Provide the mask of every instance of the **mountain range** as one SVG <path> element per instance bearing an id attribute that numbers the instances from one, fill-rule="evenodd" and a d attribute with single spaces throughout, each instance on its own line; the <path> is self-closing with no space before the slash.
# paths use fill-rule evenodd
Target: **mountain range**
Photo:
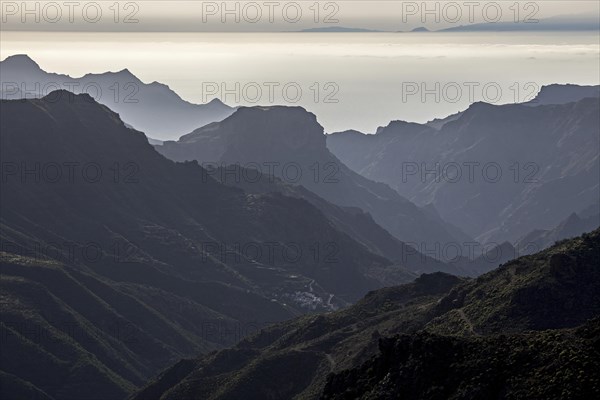
<path id="1" fill-rule="evenodd" d="M 87 93 L 100 103 L 117 112 L 124 121 L 149 136 L 161 139 L 177 138 L 182 135 L 211 122 L 220 120 L 231 114 L 235 110 L 216 99 L 206 104 L 194 104 L 184 100 L 166 85 L 158 82 L 144 83 L 127 69 L 116 72 L 109 72 L 97 74 L 87 74 L 81 77 L 72 77 L 67 75 L 47 72 L 41 69 L 39 65 L 26 55 L 12 55 L 0 62 L 2 73 L 0 80 L 2 88 L 1 98 L 11 100 L 25 98 L 35 98 L 44 97 L 54 90 L 62 89 L 77 93 Z"/>
<path id="2" fill-rule="evenodd" d="M 435 250 L 435 245 L 451 243 L 461 244 L 472 239 L 444 221 L 436 213 L 421 209 L 384 184 L 372 181 L 351 170 L 328 150 L 323 128 L 317 121 L 316 116 L 299 107 L 262 107 L 240 108 L 232 115 L 222 121 L 209 124 L 181 137 L 178 141 L 167 141 L 155 147 L 160 153 L 175 161 L 195 160 L 202 164 L 223 167 L 230 165 L 244 167 L 255 170 L 260 175 L 264 174 L 273 175 L 287 183 L 300 185 L 327 201 L 339 206 L 360 208 L 371 215 L 374 221 L 398 239 L 420 250 L 433 249 L 432 255 L 442 258 Z"/>
<path id="3" fill-rule="evenodd" d="M 600 229 L 577 238 L 562 242 L 542 252 L 514 260 L 476 279 L 462 279 L 441 273 L 420 276 L 414 283 L 373 291 L 351 308 L 317 316 L 307 316 L 274 325 L 226 350 L 179 362 L 164 372 L 131 399 L 137 400 L 236 399 L 380 399 L 549 398 L 593 398 L 600 394 L 600 350 L 598 344 L 600 301 L 598 290 L 600 283 Z"/>
<path id="4" fill-rule="evenodd" d="M 410 281 L 416 276 L 342 232 L 316 207 L 305 199 L 274 192 L 254 194 L 220 183 L 195 162 L 175 163 L 158 154 L 142 132 L 128 128 L 116 113 L 86 95 L 60 91 L 39 99 L 0 101 L 0 140 L 3 182 L 0 198 L 2 313 L 0 318 L 4 344 L 1 357 L 2 385 L 53 399 L 122 398 L 173 361 L 228 345 L 270 323 L 303 314 L 345 307 L 376 287 Z"/>
<path id="5" fill-rule="evenodd" d="M 547 85 L 532 102 L 497 106 L 478 102 L 461 112 L 423 124 L 394 121 L 371 136 L 354 130 L 326 135 L 316 116 L 300 107 L 228 107 L 217 100 L 205 105 L 188 104 L 162 83 L 143 83 L 127 70 L 77 78 L 45 72 L 27 56 L 11 56 L 1 62 L 2 99 L 0 103 L 0 341 L 0 398 L 53 400 L 320 399 L 429 399 L 600 398 L 600 170 L 600 86 Z M 41 93 L 35 87 L 74 83 L 100 86 L 103 96 L 59 90 Z M 132 89 L 127 100 L 112 98 L 114 86 Z"/>
<path id="6" fill-rule="evenodd" d="M 519 249 L 519 254 L 530 254 L 546 248 L 558 241 L 574 237 L 590 231 L 600 226 L 600 206 L 597 201 L 596 203 L 577 213 L 571 214 L 554 228 L 545 230 L 541 229 L 537 229 L 532 231 L 517 241 L 514 248 Z"/>
<path id="7" fill-rule="evenodd" d="M 427 124 L 394 121 L 371 135 L 350 131 L 327 135 L 327 145 L 333 154 L 353 170 L 370 179 L 388 184 L 402 195 L 420 206 L 432 204 L 442 218 L 482 243 L 515 242 L 535 229 L 552 229 L 574 212 L 597 203 L 600 196 L 599 137 L 600 125 L 598 87 L 579 87 L 571 85 L 543 88 L 534 102 L 527 104 L 494 105 L 476 102 L 465 111 Z"/>

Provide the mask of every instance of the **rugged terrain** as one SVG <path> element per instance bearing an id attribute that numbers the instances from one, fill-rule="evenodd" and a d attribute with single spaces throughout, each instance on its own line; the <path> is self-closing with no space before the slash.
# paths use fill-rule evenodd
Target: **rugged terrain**
<path id="1" fill-rule="evenodd" d="M 297 399 L 456 398 L 578 398 L 593 398 L 600 394 L 598 323 L 600 312 L 600 229 L 577 238 L 561 242 L 542 252 L 519 258 L 475 279 L 461 279 L 441 273 L 420 276 L 414 283 L 371 292 L 355 305 L 347 309 L 318 316 L 308 316 L 273 325 L 230 349 L 212 353 L 194 360 L 183 360 L 167 370 L 133 398 L 137 400 L 204 399 L 272 399 L 293 398 Z"/>

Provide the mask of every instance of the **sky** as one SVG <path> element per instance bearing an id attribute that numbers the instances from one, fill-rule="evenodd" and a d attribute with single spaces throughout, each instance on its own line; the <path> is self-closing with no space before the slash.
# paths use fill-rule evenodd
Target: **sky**
<path id="1" fill-rule="evenodd" d="M 527 1 L 403 1 L 357 0 L 323 1 L 310 0 L 282 1 L 261 0 L 257 1 L 179 1 L 144 0 L 140 1 L 8 1 L 2 0 L 0 5 L 1 29 L 5 31 L 71 31 L 102 32 L 119 31 L 138 32 L 143 31 L 166 32 L 263 32 L 296 31 L 309 28 L 338 26 L 390 31 L 405 31 L 424 26 L 431 30 L 435 30 L 474 23 L 495 22 L 534 23 L 538 20 L 559 16 L 572 15 L 590 20 L 597 19 L 600 11 L 598 1 L 567 1 L 549 0 Z"/>

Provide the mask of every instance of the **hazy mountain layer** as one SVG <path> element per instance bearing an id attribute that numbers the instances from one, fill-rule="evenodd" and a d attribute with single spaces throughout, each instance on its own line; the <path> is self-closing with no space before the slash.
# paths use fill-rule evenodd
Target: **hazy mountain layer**
<path id="1" fill-rule="evenodd" d="M 144 83 L 128 70 L 95 74 L 87 74 L 81 77 L 73 77 L 66 75 L 46 72 L 40 68 L 38 64 L 25 55 L 9 56 L 0 62 L 2 91 L 1 95 L 3 99 L 37 98 L 46 96 L 51 92 L 58 89 L 68 90 L 75 93 L 87 93 L 100 103 L 117 112 L 124 121 L 151 137 L 158 139 L 174 139 L 198 127 L 214 121 L 219 121 L 232 113 L 234 109 L 215 99 L 207 104 L 193 104 L 182 99 L 166 85 L 156 82 Z"/>
<path id="2" fill-rule="evenodd" d="M 229 166 L 210 170 L 209 174 L 216 179 L 228 185 L 238 187 L 249 193 L 265 193 L 278 192 L 285 195 L 305 199 L 319 209 L 332 223 L 335 227 L 366 247 L 372 252 L 383 256 L 402 267 L 402 269 L 396 269 L 400 272 L 417 274 L 440 271 L 463 275 L 471 272 L 470 265 L 465 259 L 456 265 L 442 262 L 419 252 L 414 248 L 398 240 L 375 222 L 369 214 L 356 207 L 346 207 L 338 206 L 327 201 L 301 186 L 286 183 L 279 178 L 263 173 L 258 175 L 255 170 L 245 170 L 241 167 L 235 166 Z M 386 267 L 387 272 L 381 271 L 380 276 L 388 280 L 385 284 L 386 286 L 393 285 L 393 276 L 390 272 L 390 267 Z M 256 179 L 239 179 L 243 176 L 250 177 L 256 177 Z"/>
<path id="3" fill-rule="evenodd" d="M 218 166 L 237 165 L 281 178 L 286 183 L 299 184 L 331 203 L 345 207 L 357 207 L 369 213 L 375 221 L 398 239 L 419 249 L 433 249 L 431 257 L 441 258 L 435 247 L 441 243 L 462 243 L 470 239 L 463 234 L 457 237 L 457 230 L 443 221 L 437 216 L 419 208 L 386 185 L 369 180 L 354 172 L 329 152 L 326 146 L 326 138 L 314 115 L 299 107 L 263 107 L 240 108 L 231 116 L 220 122 L 210 124 L 182 137 L 176 142 L 164 142 L 162 146 L 156 146 L 157 150 L 169 158 L 178 161 L 192 160 Z M 252 177 L 241 177 L 242 180 L 252 180 Z"/>
<path id="4" fill-rule="evenodd" d="M 481 103 L 474 104 L 467 110 L 450 118 L 423 125 L 398 121 L 379 129 L 375 135 L 365 135 L 354 131 L 329 135 L 327 145 L 337 157 L 351 168 L 368 178 L 389 184 L 402 195 L 419 205 L 433 204 L 443 219 L 457 226 L 483 243 L 514 242 L 535 229 L 552 229 L 572 213 L 597 202 L 600 197 L 600 172 L 598 149 L 600 145 L 600 106 L 598 97 L 567 104 L 531 106 L 517 104 L 497 106 Z M 558 98 L 557 87 L 542 90 L 539 100 L 543 103 Z M 563 98 L 573 99 L 573 86 L 565 89 Z M 588 88 L 580 88 L 580 96 L 589 94 Z"/>

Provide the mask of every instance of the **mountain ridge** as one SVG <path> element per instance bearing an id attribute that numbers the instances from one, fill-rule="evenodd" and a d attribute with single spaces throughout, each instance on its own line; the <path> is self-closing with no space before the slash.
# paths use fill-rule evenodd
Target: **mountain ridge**
<path id="1" fill-rule="evenodd" d="M 568 368 L 570 374 L 579 372 L 586 362 L 598 363 L 597 331 L 600 306 L 597 290 L 600 284 L 600 229 L 560 243 L 537 254 L 521 257 L 475 279 L 462 279 L 442 273 L 422 275 L 414 283 L 372 291 L 350 308 L 318 316 L 308 316 L 274 325 L 244 340 L 232 348 L 192 360 L 186 360 L 165 371 L 131 399 L 136 400 L 186 400 L 198 397 L 228 399 L 244 393 L 252 399 L 296 398 L 301 399 L 397 398 L 401 395 L 420 399 L 430 393 L 432 398 L 461 398 L 477 396 L 507 398 L 530 389 L 547 393 L 546 385 L 558 372 L 550 361 L 567 347 L 575 358 Z M 564 390 L 587 394 L 600 393 L 596 372 L 588 370 L 579 377 L 587 382 L 583 390 L 576 379 L 560 380 Z M 529 384 L 520 380 L 523 357 L 533 357 L 538 376 Z M 476 376 L 492 376 L 490 370 L 507 372 L 495 376 L 498 384 L 490 386 Z M 462 367 L 449 374 L 443 365 L 458 362 Z M 573 329 L 581 336 L 571 348 Z M 260 379 L 271 376 L 275 366 L 277 379 Z M 449 387 L 437 382 L 451 378 Z M 462 370 L 467 377 L 454 378 Z M 285 380 L 291 384 L 281 386 L 280 380 Z M 311 368 L 298 369 L 300 364 Z M 398 368 L 405 373 L 398 376 Z"/>
<path id="2" fill-rule="evenodd" d="M 106 105 L 121 115 L 126 122 L 150 136 L 160 139 L 170 139 L 181 135 L 197 127 L 224 118 L 235 110 L 217 99 L 205 104 L 196 104 L 183 99 L 167 85 L 158 82 L 144 83 L 127 68 L 121 70 L 102 73 L 87 73 L 79 77 L 72 77 L 68 75 L 46 72 L 35 61 L 25 54 L 7 56 L 0 64 L 3 71 L 2 78 L 3 90 L 1 98 L 11 100 L 27 97 L 44 97 L 50 89 L 69 89 L 80 93 L 84 88 L 94 95 L 97 101 Z"/>
<path id="3" fill-rule="evenodd" d="M 571 213 L 595 202 L 600 197 L 599 188 L 593 184 L 598 180 L 597 154 L 599 122 L 597 116 L 598 98 L 584 97 L 578 101 L 561 104 L 543 104 L 532 107 L 527 104 L 496 105 L 477 103 L 472 105 L 465 111 L 447 121 L 438 121 L 435 126 L 394 123 L 379 129 L 376 135 L 336 134 L 327 136 L 328 148 L 351 168 L 370 179 L 388 183 L 402 195 L 419 205 L 433 204 L 445 220 L 457 226 L 482 243 L 516 242 L 519 238 L 534 229 L 550 229 Z M 556 194 L 563 199 L 559 203 Z"/>
<path id="4" fill-rule="evenodd" d="M 301 185 L 331 203 L 345 207 L 358 207 L 369 213 L 376 222 L 401 241 L 418 246 L 435 242 L 450 243 L 460 243 L 470 239 L 465 235 L 457 239 L 450 231 L 456 229 L 446 225 L 445 221 L 425 212 L 383 183 L 371 181 L 352 171 L 328 150 L 322 126 L 318 124 L 316 116 L 300 107 L 273 106 L 269 107 L 243 107 L 222 121 L 202 127 L 174 142 L 167 141 L 155 148 L 163 155 L 177 161 L 195 160 L 199 162 L 217 166 L 236 165 L 253 168 L 274 175 L 288 183 Z"/>
<path id="5" fill-rule="evenodd" d="M 143 133 L 127 127 L 117 114 L 88 96 L 58 90 L 41 99 L 0 101 L 0 145 L 3 173 L 0 218 L 2 304 L 2 333 L 14 350 L 1 353 L 2 380 L 17 390 L 41 392 L 52 398 L 121 398 L 173 361 L 232 344 L 266 324 L 301 314 L 342 307 L 382 284 L 373 273 L 381 271 L 398 272 L 394 280 L 414 279 L 384 257 L 374 254 L 337 228 L 309 201 L 276 193 L 252 194 L 217 182 L 197 162 L 175 163 L 156 152 Z"/>

